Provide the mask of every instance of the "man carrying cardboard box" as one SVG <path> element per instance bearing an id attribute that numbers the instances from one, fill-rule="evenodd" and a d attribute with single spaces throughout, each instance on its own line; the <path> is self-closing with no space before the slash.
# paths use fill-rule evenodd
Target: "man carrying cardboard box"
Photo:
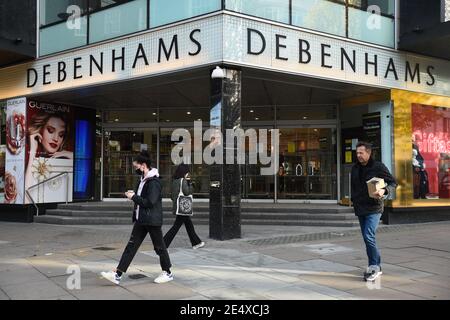
<path id="1" fill-rule="evenodd" d="M 351 199 L 354 205 L 355 213 L 359 220 L 362 234 L 366 247 L 369 265 L 364 275 L 365 281 L 374 281 L 382 274 L 380 253 L 376 244 L 376 231 L 382 214 L 384 209 L 384 199 L 392 196 L 397 185 L 395 179 L 384 164 L 375 160 L 371 157 L 372 151 L 372 144 L 365 142 L 359 142 L 356 147 L 357 155 L 357 163 L 352 167 L 351 176 Z"/>

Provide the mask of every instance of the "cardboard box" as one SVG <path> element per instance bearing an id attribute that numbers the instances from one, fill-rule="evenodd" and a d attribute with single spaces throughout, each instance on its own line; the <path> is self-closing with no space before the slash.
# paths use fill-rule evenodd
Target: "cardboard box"
<path id="1" fill-rule="evenodd" d="M 385 188 L 386 186 L 384 179 L 376 177 L 373 178 L 367 181 L 368 193 L 369 197 L 374 198 L 373 193 L 374 193 L 379 190 Z"/>

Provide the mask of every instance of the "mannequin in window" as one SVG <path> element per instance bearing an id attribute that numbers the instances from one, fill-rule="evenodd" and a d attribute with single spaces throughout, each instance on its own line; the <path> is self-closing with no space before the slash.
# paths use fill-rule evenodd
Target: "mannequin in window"
<path id="1" fill-rule="evenodd" d="M 414 199 L 426 199 L 426 196 L 429 192 L 429 188 L 428 175 L 425 169 L 426 165 L 425 165 L 423 156 L 420 153 L 419 147 L 416 141 L 416 137 L 413 133 L 412 140 L 412 155 L 413 177 L 414 195 Z"/>

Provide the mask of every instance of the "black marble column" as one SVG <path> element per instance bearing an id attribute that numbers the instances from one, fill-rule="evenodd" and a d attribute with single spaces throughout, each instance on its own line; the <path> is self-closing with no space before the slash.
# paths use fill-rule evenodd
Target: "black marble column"
<path id="1" fill-rule="evenodd" d="M 234 161 L 232 164 L 226 163 L 226 152 L 224 147 L 226 136 L 226 129 L 240 128 L 241 120 L 241 71 L 229 69 L 224 70 L 225 78 L 221 78 L 211 79 L 211 94 L 210 101 L 212 110 L 219 102 L 221 106 L 220 128 L 223 138 L 222 142 L 223 152 L 223 164 L 214 164 L 210 166 L 210 203 L 209 201 L 210 215 L 209 221 L 210 227 L 210 238 L 218 240 L 226 240 L 241 237 L 241 220 L 240 216 L 241 208 L 241 178 L 240 167 L 237 161 L 237 156 L 236 143 L 233 144 L 234 154 Z"/>

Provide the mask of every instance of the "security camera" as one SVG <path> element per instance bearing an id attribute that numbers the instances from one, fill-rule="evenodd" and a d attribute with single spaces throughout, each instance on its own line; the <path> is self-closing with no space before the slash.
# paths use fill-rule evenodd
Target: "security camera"
<path id="1" fill-rule="evenodd" d="M 226 71 L 218 66 L 216 66 L 216 67 L 213 71 L 211 75 L 211 78 L 214 79 L 222 79 L 226 77 L 225 72 Z"/>

